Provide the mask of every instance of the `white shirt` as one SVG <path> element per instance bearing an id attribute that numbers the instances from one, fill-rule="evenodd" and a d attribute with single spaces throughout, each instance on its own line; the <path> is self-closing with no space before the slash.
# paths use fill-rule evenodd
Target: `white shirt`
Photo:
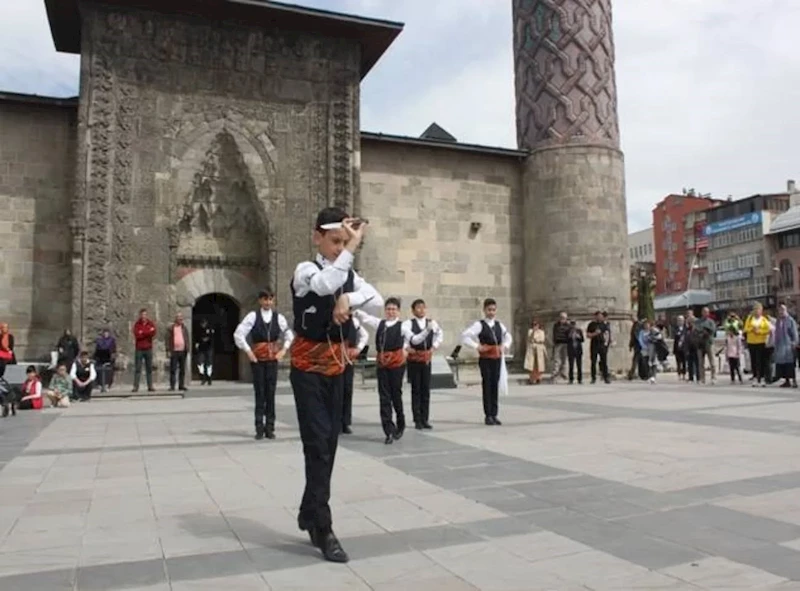
<path id="1" fill-rule="evenodd" d="M 359 353 L 365 348 L 368 343 L 369 339 L 369 335 L 360 322 L 354 315 L 351 319 L 357 331 L 357 342 L 355 348 Z"/>
<path id="2" fill-rule="evenodd" d="M 434 320 L 426 327 L 427 319 L 414 317 L 403 322 L 403 333 L 411 333 L 410 342 L 413 345 L 419 345 L 425 342 L 431 332 L 433 334 L 433 340 L 431 349 L 435 350 L 439 348 L 443 341 L 443 331 Z M 421 332 L 414 335 L 412 323 L 416 323 Z"/>
<path id="3" fill-rule="evenodd" d="M 361 322 L 363 324 L 377 331 L 377 329 L 382 321 L 385 323 L 385 330 L 394 326 L 401 321 L 398 319 L 381 319 L 366 313 L 358 309 L 354 314 Z M 401 332 L 403 339 L 403 348 L 408 348 L 412 334 L 410 332 L 405 330 L 404 323 L 401 323 Z"/>
<path id="4" fill-rule="evenodd" d="M 246 339 L 256 323 L 256 312 L 252 311 L 245 316 L 234 331 L 234 341 L 237 347 L 246 352 L 250 352 L 251 348 Z M 277 316 L 277 321 L 283 343 L 283 351 L 288 350 L 294 338 L 294 334 L 289 328 L 288 323 L 284 316 L 279 313 L 275 313 Z M 266 310 L 262 309 L 260 311 L 263 322 L 268 325 L 273 321 L 273 312 L 270 308 Z"/>
<path id="5" fill-rule="evenodd" d="M 349 250 L 344 250 L 333 263 L 318 254 L 315 260 L 322 266 L 322 270 L 314 262 L 306 261 L 299 264 L 296 268 L 292 282 L 296 297 L 302 297 L 312 292 L 320 296 L 333 295 L 344 285 L 353 264 L 353 255 Z M 377 290 L 356 273 L 354 273 L 353 292 L 348 293 L 351 310 L 362 309 L 379 314 L 384 305 L 383 299 Z"/>
<path id="6" fill-rule="evenodd" d="M 512 339 L 511 335 L 503 324 L 494 319 L 484 318 L 483 321 L 476 321 L 463 332 L 461 337 L 461 341 L 463 345 L 473 349 L 478 349 L 480 345 L 478 338 L 482 330 L 484 321 L 492 330 L 496 321 L 500 325 L 503 336 L 502 346 L 504 351 L 508 351 L 512 343 Z"/>
<path id="7" fill-rule="evenodd" d="M 94 365 L 91 361 L 88 365 L 89 365 L 89 369 L 90 373 L 89 378 L 89 382 L 94 382 L 97 377 L 96 371 Z M 77 368 L 79 361 L 73 363 L 70 373 L 70 377 L 74 382 L 77 378 Z"/>

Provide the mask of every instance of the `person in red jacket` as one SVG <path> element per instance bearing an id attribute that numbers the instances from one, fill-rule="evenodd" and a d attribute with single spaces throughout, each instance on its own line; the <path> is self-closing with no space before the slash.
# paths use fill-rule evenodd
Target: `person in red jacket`
<path id="1" fill-rule="evenodd" d="M 152 368 L 153 360 L 152 356 L 153 344 L 153 340 L 157 331 L 155 323 L 149 319 L 147 308 L 140 309 L 138 320 L 134 323 L 133 330 L 133 334 L 135 342 L 135 359 L 133 392 L 138 392 L 142 365 L 144 364 L 146 379 L 148 387 L 148 391 L 153 392 Z"/>

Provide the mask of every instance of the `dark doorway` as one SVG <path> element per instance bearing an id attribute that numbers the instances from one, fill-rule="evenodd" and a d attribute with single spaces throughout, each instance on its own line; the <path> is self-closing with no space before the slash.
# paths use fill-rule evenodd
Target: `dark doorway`
<path id="1" fill-rule="evenodd" d="M 213 373 L 213 380 L 222 380 L 239 381 L 239 351 L 235 345 L 233 335 L 240 318 L 240 307 L 234 299 L 226 295 L 218 293 L 211 293 L 197 299 L 192 310 L 192 329 L 193 335 L 198 335 L 201 321 L 204 317 L 215 331 Z M 196 363 L 192 363 L 192 380 L 199 380 L 200 376 Z"/>

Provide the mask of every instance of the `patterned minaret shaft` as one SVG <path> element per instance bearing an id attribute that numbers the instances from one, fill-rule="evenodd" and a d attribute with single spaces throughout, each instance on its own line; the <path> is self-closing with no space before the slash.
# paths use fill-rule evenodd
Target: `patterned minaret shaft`
<path id="1" fill-rule="evenodd" d="M 595 310 L 607 310 L 615 344 L 608 358 L 612 371 L 625 367 L 630 321 L 630 288 L 623 156 L 620 150 L 612 31 L 611 0 L 513 0 L 516 118 L 518 146 L 531 152 L 525 165 L 524 193 L 525 238 L 524 287 L 526 313 L 551 323 L 562 309 L 579 321 L 587 321 Z"/>

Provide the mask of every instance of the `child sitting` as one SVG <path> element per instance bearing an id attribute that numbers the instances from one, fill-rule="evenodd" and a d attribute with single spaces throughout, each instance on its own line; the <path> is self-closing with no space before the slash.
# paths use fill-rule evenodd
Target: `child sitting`
<path id="1" fill-rule="evenodd" d="M 42 389 L 42 384 L 35 366 L 30 365 L 26 369 L 27 378 L 22 387 L 22 397 L 19 403 L 20 410 L 39 410 L 43 408 Z"/>

